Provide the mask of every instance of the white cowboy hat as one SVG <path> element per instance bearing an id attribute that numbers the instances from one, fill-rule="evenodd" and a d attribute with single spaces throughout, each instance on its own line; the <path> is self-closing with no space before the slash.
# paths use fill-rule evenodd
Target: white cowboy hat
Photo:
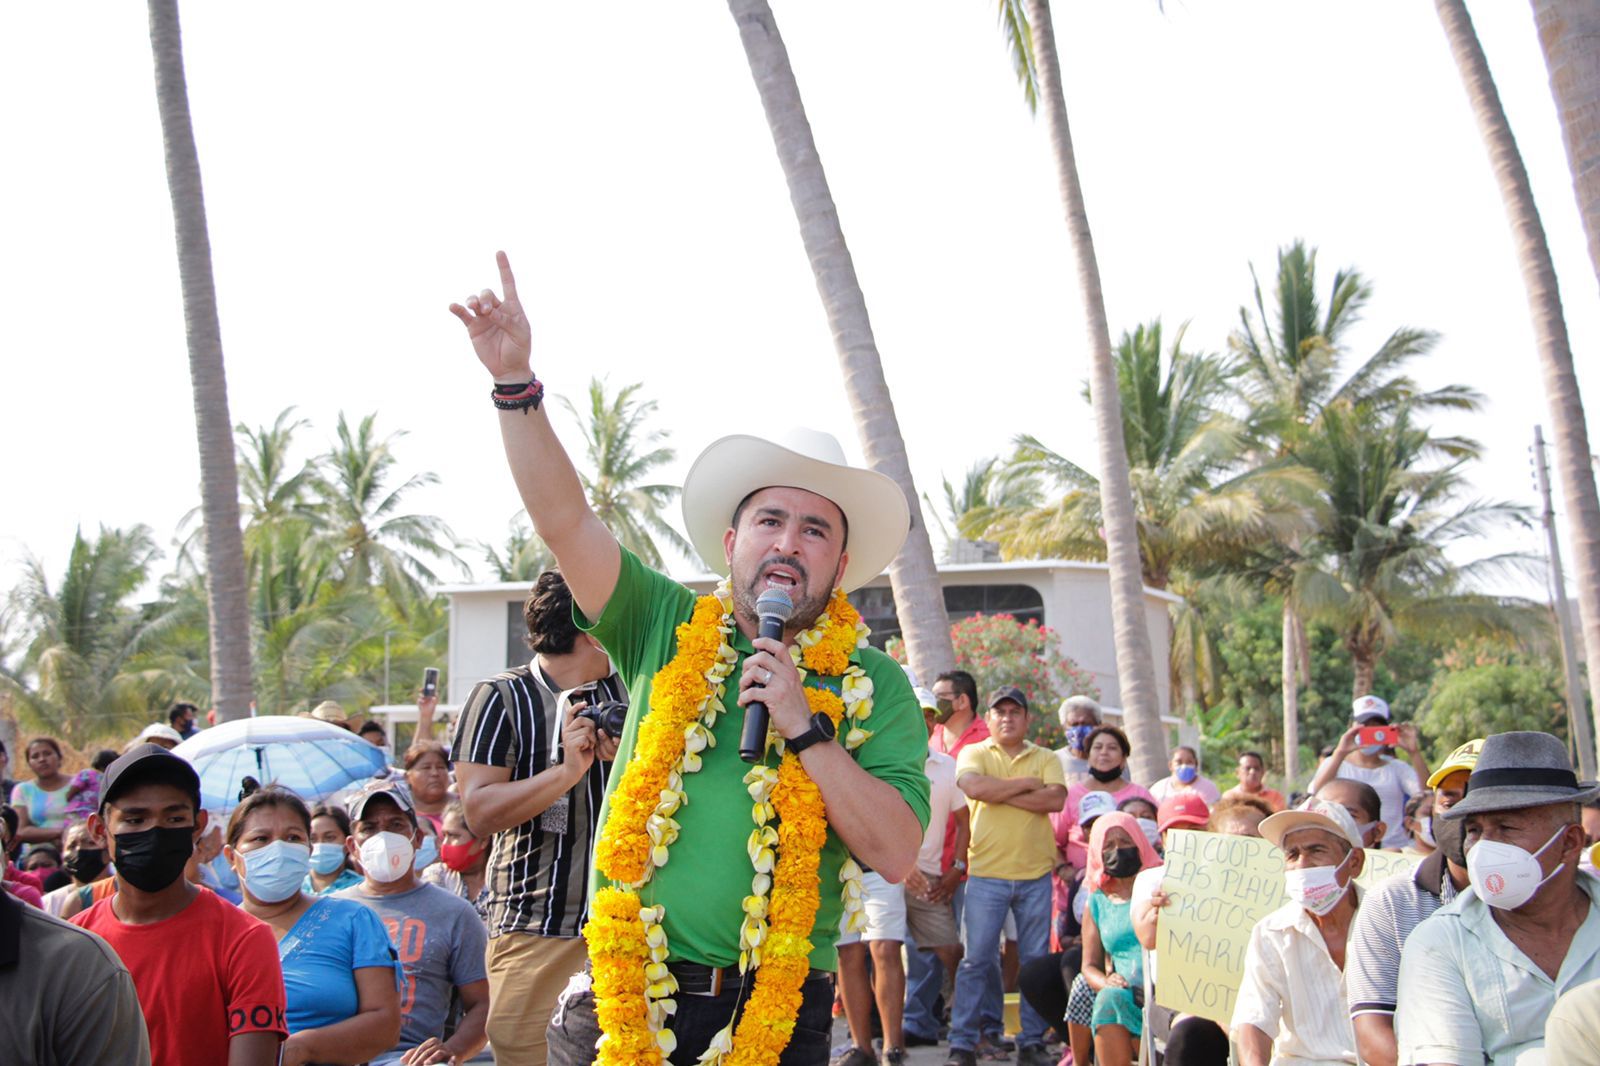
<path id="1" fill-rule="evenodd" d="M 683 514 L 690 541 L 705 562 L 719 575 L 729 573 L 723 545 L 724 534 L 731 526 L 735 508 L 752 492 L 766 487 L 793 487 L 812 492 L 833 502 L 843 513 L 849 528 L 846 549 L 850 558 L 839 584 L 848 593 L 880 574 L 896 556 L 910 530 L 910 512 L 905 496 L 893 479 L 875 470 L 850 467 L 836 438 L 817 430 L 795 429 L 785 434 L 778 443 L 747 435 L 730 435 L 714 442 L 698 457 L 685 478 L 682 493 Z"/>

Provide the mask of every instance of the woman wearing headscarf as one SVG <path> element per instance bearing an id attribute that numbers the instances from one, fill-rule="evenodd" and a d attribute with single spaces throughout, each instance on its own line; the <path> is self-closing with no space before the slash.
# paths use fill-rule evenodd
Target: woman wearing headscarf
<path id="1" fill-rule="evenodd" d="M 1095 1060 L 1101 1066 L 1127 1066 L 1132 1063 L 1143 1028 L 1143 950 L 1134 929 L 1131 907 L 1134 879 L 1144 869 L 1162 862 L 1133 817 L 1123 812 L 1114 812 L 1095 820 L 1088 844 L 1088 867 L 1083 887 L 1090 892 L 1083 922 L 1082 992 L 1076 987 L 1069 1001 L 1068 1018 L 1076 1062 L 1089 1062 L 1088 1036 L 1092 1030 Z M 1086 1004 L 1088 1019 L 1082 1018 Z"/>
<path id="2" fill-rule="evenodd" d="M 1158 865 L 1161 861 L 1141 830 L 1136 819 L 1125 812 L 1109 812 L 1096 818 L 1085 846 L 1087 867 L 1081 889 L 1091 894 L 1085 911 L 1082 947 L 1046 956 L 1024 966 L 1019 976 L 1019 989 L 1032 1005 L 1073 1048 L 1075 1062 L 1088 1063 L 1099 1004 L 1098 988 L 1105 984 L 1131 994 L 1131 987 L 1142 987 L 1142 965 L 1134 969 L 1121 933 L 1116 931 L 1125 925 L 1128 937 L 1133 937 L 1129 906 L 1134 878 L 1141 870 Z M 1106 1039 L 1112 1059 L 1098 1058 L 1099 1063 L 1126 1062 L 1110 1045 L 1116 1034 L 1108 1024 Z M 1106 995 L 1106 1018 L 1111 1018 L 1122 993 Z M 1087 975 L 1092 962 L 1102 985 L 1090 985 Z M 1121 1042 L 1131 1048 L 1135 1040 L 1130 1037 Z M 1136 955 L 1140 948 L 1135 938 L 1132 949 Z M 1142 1025 L 1136 1025 L 1132 1033 L 1142 1033 Z M 1095 954 L 1091 955 L 1091 934 Z"/>

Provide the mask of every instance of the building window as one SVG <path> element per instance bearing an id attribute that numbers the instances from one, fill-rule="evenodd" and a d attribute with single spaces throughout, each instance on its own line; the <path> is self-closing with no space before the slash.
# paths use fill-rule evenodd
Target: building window
<path id="1" fill-rule="evenodd" d="M 948 586 L 942 590 L 948 619 L 953 622 L 978 614 L 1010 614 L 1022 622 L 1032 619 L 1043 625 L 1045 621 L 1043 598 L 1037 589 L 1025 584 Z M 861 588 L 850 594 L 850 600 L 871 630 L 870 643 L 882 649 L 890 638 L 901 634 L 891 588 L 886 587 Z"/>

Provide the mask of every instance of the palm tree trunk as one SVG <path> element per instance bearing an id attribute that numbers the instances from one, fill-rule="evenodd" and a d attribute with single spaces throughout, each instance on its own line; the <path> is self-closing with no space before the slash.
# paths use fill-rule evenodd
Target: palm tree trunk
<path id="1" fill-rule="evenodd" d="M 1545 54 L 1551 89 L 1558 113 L 1582 223 L 1586 233 L 1592 264 L 1600 277 L 1600 9 L 1590 0 L 1531 0 L 1540 43 Z"/>
<path id="2" fill-rule="evenodd" d="M 1285 792 L 1295 790 L 1299 777 L 1299 714 L 1297 668 L 1297 620 L 1287 596 L 1283 606 L 1281 667 L 1282 683 Z"/>
<path id="3" fill-rule="evenodd" d="M 237 473 L 200 171 L 189 110 L 176 0 L 149 0 L 150 31 L 168 184 L 173 209 L 199 451 L 209 607 L 212 698 L 219 722 L 248 716 L 252 695 L 249 600 L 238 501 Z"/>
<path id="4" fill-rule="evenodd" d="M 1167 770 L 1166 734 L 1160 719 L 1159 694 L 1146 621 L 1138 536 L 1109 329 L 1098 267 L 1071 138 L 1049 5 L 1045 0 L 1029 0 L 1027 6 L 1037 67 L 1040 106 L 1044 110 L 1056 161 L 1060 189 L 1086 315 L 1091 363 L 1089 380 L 1100 466 L 1100 491 L 1110 580 L 1114 643 L 1123 720 L 1133 747 L 1132 758 L 1135 779 L 1147 783 L 1163 777 Z"/>
<path id="5" fill-rule="evenodd" d="M 1358 648 L 1352 654 L 1353 672 L 1352 701 L 1372 692 L 1375 677 L 1376 657 L 1370 649 Z"/>
<path id="6" fill-rule="evenodd" d="M 834 338 L 846 391 L 867 464 L 893 478 L 905 495 L 912 518 L 911 533 L 889 569 L 897 613 L 911 663 L 926 684 L 937 673 L 955 667 L 955 656 L 940 581 L 892 400 L 884 375 L 866 306 L 789 59 L 767 0 L 729 0 L 787 183 L 805 247 Z"/>
<path id="7" fill-rule="evenodd" d="M 1436 0 L 1436 7 L 1486 147 L 1506 207 L 1531 312 L 1532 322 L 1551 418 L 1557 472 L 1561 481 L 1587 662 L 1591 705 L 1600 711 L 1600 504 L 1591 463 L 1589 439 L 1553 262 L 1526 171 L 1470 17 L 1462 0 Z M 1585 752 L 1580 765 L 1594 767 L 1595 752 Z M 1550 36 L 1550 27 L 1541 21 L 1541 40 Z M 1591 253 L 1596 249 L 1596 234 L 1590 229 Z M 1592 84 L 1597 75 L 1591 69 L 1588 80 Z M 1586 205 L 1585 225 L 1592 216 Z"/>

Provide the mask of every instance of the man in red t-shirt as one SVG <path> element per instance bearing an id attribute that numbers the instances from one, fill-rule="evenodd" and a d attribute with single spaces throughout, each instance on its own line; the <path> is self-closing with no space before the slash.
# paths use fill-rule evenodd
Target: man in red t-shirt
<path id="1" fill-rule="evenodd" d="M 206 823 L 198 777 L 189 763 L 158 745 L 144 743 L 116 760 L 105 772 L 98 812 L 88 818 L 92 831 L 104 837 L 116 871 L 116 893 L 71 919 L 110 943 L 132 975 L 149 1034 L 152 1063 L 173 1066 L 276 1066 L 280 1042 L 286 1037 L 285 993 L 275 938 L 269 926 L 183 877 L 184 868 Z"/>

